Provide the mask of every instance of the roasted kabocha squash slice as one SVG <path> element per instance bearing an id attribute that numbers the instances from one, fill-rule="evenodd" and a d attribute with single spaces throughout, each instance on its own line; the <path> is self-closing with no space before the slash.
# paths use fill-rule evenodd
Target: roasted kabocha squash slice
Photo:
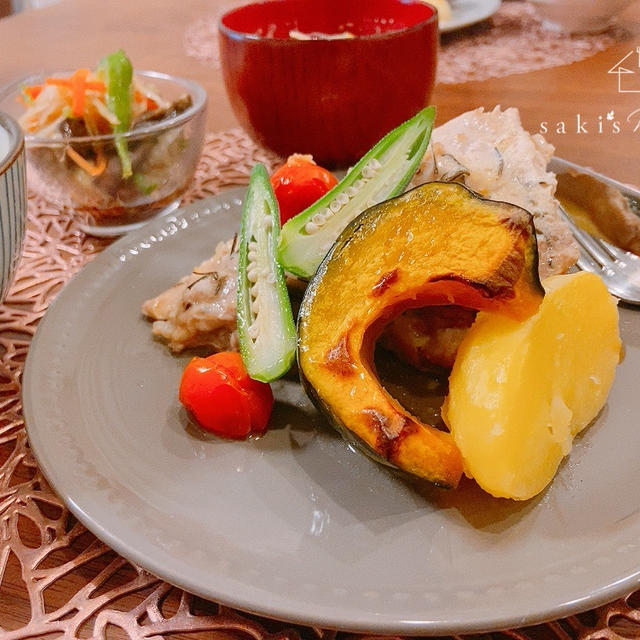
<path id="1" fill-rule="evenodd" d="M 374 344 L 383 327 L 405 309 L 437 305 L 453 305 L 495 312 L 521 321 L 535 313 L 545 293 L 538 278 L 535 232 L 530 214 L 513 205 L 485 200 L 459 184 L 430 182 L 366 210 L 345 229 L 325 258 L 308 287 L 298 317 L 299 344 L 298 357 L 301 379 L 309 395 L 340 431 L 379 460 L 441 486 L 456 487 L 463 470 L 462 457 L 450 434 L 420 422 L 400 405 L 380 384 L 373 361 Z"/>

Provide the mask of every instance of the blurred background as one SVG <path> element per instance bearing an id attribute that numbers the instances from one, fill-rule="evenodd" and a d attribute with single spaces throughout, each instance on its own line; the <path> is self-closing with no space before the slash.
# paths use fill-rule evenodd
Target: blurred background
<path id="1" fill-rule="evenodd" d="M 53 4 L 61 0 L 0 0 L 0 18 L 26 10 L 39 8 Z"/>

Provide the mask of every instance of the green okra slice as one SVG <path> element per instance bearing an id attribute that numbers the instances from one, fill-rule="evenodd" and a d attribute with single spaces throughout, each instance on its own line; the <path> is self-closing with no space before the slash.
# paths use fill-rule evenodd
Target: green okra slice
<path id="1" fill-rule="evenodd" d="M 281 231 L 278 249 L 279 261 L 285 270 L 304 279 L 310 279 L 326 254 L 344 228 L 367 208 L 402 193 L 415 173 L 426 151 L 430 138 L 435 116 L 435 107 L 427 107 L 385 136 L 368 152 L 357 163 L 335 187 L 312 205 L 285 223 Z"/>
<path id="2" fill-rule="evenodd" d="M 237 323 L 241 355 L 250 377 L 265 382 L 270 382 L 284 375 L 291 367 L 295 356 L 297 340 L 292 311 L 282 268 L 276 258 L 276 250 L 280 228 L 278 205 L 265 168 L 262 164 L 257 164 L 252 171 L 249 186 L 243 206 L 240 235 L 238 274 Z"/>

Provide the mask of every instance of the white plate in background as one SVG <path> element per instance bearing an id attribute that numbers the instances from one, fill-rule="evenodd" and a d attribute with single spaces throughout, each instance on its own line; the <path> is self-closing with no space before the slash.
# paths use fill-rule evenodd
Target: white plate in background
<path id="1" fill-rule="evenodd" d="M 452 12 L 451 18 L 448 21 L 440 23 L 440 31 L 445 33 L 460 29 L 482 21 L 493 15 L 501 7 L 501 0 L 450 0 Z"/>

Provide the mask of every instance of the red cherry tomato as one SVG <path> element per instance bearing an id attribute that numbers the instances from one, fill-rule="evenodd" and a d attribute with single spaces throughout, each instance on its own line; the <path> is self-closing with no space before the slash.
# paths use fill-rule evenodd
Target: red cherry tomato
<path id="1" fill-rule="evenodd" d="M 241 355 L 237 352 L 220 352 L 204 359 L 208 362 L 225 369 L 237 380 L 249 398 L 249 409 L 251 417 L 251 431 L 254 433 L 266 431 L 273 403 L 273 395 L 270 385 L 250 378 L 243 363 Z"/>
<path id="2" fill-rule="evenodd" d="M 205 358 L 194 357 L 184 370 L 180 384 L 179 399 L 203 429 L 228 438 L 241 439 L 253 433 L 265 432 L 273 404 L 273 395 L 269 385 L 252 379 L 248 376 L 239 352 L 221 352 Z"/>
<path id="3" fill-rule="evenodd" d="M 317 165 L 309 155 L 294 154 L 287 159 L 286 163 L 276 170 L 272 175 L 270 179 L 280 210 L 280 216 L 282 224 L 305 209 L 312 204 L 337 184 L 337 179 L 327 170 Z"/>

